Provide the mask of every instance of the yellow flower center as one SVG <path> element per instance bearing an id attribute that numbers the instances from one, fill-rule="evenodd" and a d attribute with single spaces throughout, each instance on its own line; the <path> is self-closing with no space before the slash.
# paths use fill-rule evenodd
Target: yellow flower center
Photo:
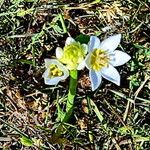
<path id="1" fill-rule="evenodd" d="M 63 76 L 63 71 L 60 70 L 57 65 L 52 64 L 50 67 L 49 76 L 49 78 L 55 78 L 53 77 Z"/>
<path id="2" fill-rule="evenodd" d="M 99 71 L 100 70 L 104 67 L 108 66 L 109 60 L 109 58 L 106 52 L 106 51 L 99 49 L 94 49 L 91 55 L 90 63 L 91 65 L 91 69 L 96 70 L 94 71 Z"/>
<path id="3" fill-rule="evenodd" d="M 75 42 L 71 44 L 64 47 L 64 52 L 63 57 L 59 59 L 62 63 L 67 65 L 67 67 L 69 70 L 73 70 L 77 68 L 77 66 L 81 63 L 85 56 L 86 55 L 84 47 L 78 42 Z"/>

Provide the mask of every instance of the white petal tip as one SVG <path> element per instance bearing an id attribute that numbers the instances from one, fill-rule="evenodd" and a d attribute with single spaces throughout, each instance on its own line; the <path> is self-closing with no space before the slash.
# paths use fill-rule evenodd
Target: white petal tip
<path id="1" fill-rule="evenodd" d="M 112 56 L 112 61 L 110 63 L 114 66 L 120 66 L 128 62 L 131 58 L 127 53 L 117 50 L 115 51 L 114 52 L 114 56 Z"/>
<path id="2" fill-rule="evenodd" d="M 120 86 L 120 82 L 121 81 L 114 83 L 118 86 Z"/>
<path id="3" fill-rule="evenodd" d="M 120 43 L 121 39 L 121 34 L 115 34 L 117 35 L 113 35 L 112 38 L 116 41 L 118 41 L 118 45 Z"/>
<path id="4" fill-rule="evenodd" d="M 91 82 L 92 91 L 94 91 L 100 86 L 102 79 L 100 72 L 90 71 L 89 74 Z"/>
<path id="5" fill-rule="evenodd" d="M 76 41 L 71 37 L 67 37 L 65 44 L 65 45 L 69 45 L 74 42 Z"/>
<path id="6" fill-rule="evenodd" d="M 130 57 L 132 56 L 128 55 L 128 61 L 132 58 Z"/>
<path id="7" fill-rule="evenodd" d="M 119 37 L 117 38 L 121 38 L 121 34 L 120 34 L 115 35 Z"/>
<path id="8" fill-rule="evenodd" d="M 120 43 L 121 39 L 121 34 L 117 34 L 112 36 L 111 36 L 106 39 L 103 41 L 102 42 L 100 46 L 100 48 L 109 52 L 112 52 L 117 48 Z"/>
<path id="9" fill-rule="evenodd" d="M 89 44 L 89 48 L 88 51 L 90 52 L 96 48 L 99 48 L 100 46 L 100 41 L 98 37 L 96 36 L 90 36 L 90 40 L 88 46 Z"/>
<path id="10" fill-rule="evenodd" d="M 58 47 L 56 49 L 56 58 L 60 59 L 63 55 L 63 51 L 62 48 Z"/>
<path id="11" fill-rule="evenodd" d="M 46 63 L 51 60 L 47 58 L 45 58 L 44 61 Z"/>
<path id="12" fill-rule="evenodd" d="M 120 86 L 120 74 L 117 79 L 116 77 L 116 80 L 115 80 L 110 81 L 114 83 L 118 86 Z"/>
<path id="13" fill-rule="evenodd" d="M 121 34 L 116 34 L 112 36 L 113 38 L 119 41 L 121 40 Z"/>
<path id="14" fill-rule="evenodd" d="M 111 65 L 107 66 L 109 67 L 103 69 L 102 72 L 102 76 L 106 79 L 114 83 L 119 86 L 120 84 L 120 76 L 117 70 Z"/>

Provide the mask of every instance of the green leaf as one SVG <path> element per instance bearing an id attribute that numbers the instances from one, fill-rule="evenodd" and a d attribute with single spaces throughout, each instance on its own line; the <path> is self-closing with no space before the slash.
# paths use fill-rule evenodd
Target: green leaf
<path id="1" fill-rule="evenodd" d="M 71 107 L 65 114 L 63 119 L 62 122 L 68 122 L 73 112 L 73 107 Z"/>
<path id="2" fill-rule="evenodd" d="M 37 42 L 35 41 L 37 41 L 46 33 L 42 30 L 41 32 L 37 33 L 32 36 L 32 42 L 33 44 Z M 44 25 L 43 28 L 44 30 Z"/>
<path id="3" fill-rule="evenodd" d="M 23 17 L 24 16 L 27 14 L 29 14 L 33 13 L 33 9 L 29 9 L 25 10 L 23 9 L 21 9 L 17 11 L 17 16 Z"/>
<path id="4" fill-rule="evenodd" d="M 121 127 L 117 130 L 123 135 L 125 135 L 131 133 L 132 133 L 133 135 L 134 131 L 132 127 L 122 126 L 124 127 Z"/>
<path id="5" fill-rule="evenodd" d="M 30 138 L 23 136 L 20 138 L 21 143 L 25 146 L 32 146 L 33 144 L 33 142 Z"/>
<path id="6" fill-rule="evenodd" d="M 61 144 L 66 145 L 64 144 L 69 144 L 70 141 L 66 138 L 64 138 L 59 135 L 53 134 L 55 135 L 52 135 L 49 139 L 50 142 L 54 144 Z"/>
<path id="7" fill-rule="evenodd" d="M 100 36 L 101 34 L 101 32 L 100 31 L 96 31 L 95 34 L 95 36 Z"/>
<path id="8" fill-rule="evenodd" d="M 34 63 L 30 60 L 21 59 L 18 61 L 24 64 L 32 64 Z"/>
<path id="9" fill-rule="evenodd" d="M 101 2 L 101 0 L 95 0 L 91 3 L 95 4 Z"/>
<path id="10" fill-rule="evenodd" d="M 137 135 L 134 137 L 136 142 L 143 142 L 150 141 L 150 137 L 142 137 L 139 135 Z"/>
<path id="11" fill-rule="evenodd" d="M 57 111 L 58 109 L 57 116 L 57 120 L 62 122 L 66 114 L 61 108 L 58 103 L 57 105 Z"/>
<path id="12" fill-rule="evenodd" d="M 54 31 L 58 33 L 63 33 L 62 29 L 56 24 L 53 26 Z"/>
<path id="13" fill-rule="evenodd" d="M 25 0 L 25 2 L 35 2 L 35 0 Z"/>
<path id="14" fill-rule="evenodd" d="M 75 38 L 75 40 L 80 42 L 81 44 L 86 43 L 84 44 L 88 44 L 88 43 L 90 39 L 90 36 L 82 34 L 81 34 Z"/>

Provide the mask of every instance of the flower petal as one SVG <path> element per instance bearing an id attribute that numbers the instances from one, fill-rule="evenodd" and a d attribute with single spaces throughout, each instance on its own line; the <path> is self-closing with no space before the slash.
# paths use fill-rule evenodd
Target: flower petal
<path id="1" fill-rule="evenodd" d="M 91 67 L 90 61 L 91 57 L 91 53 L 90 53 L 86 56 L 85 61 L 85 65 L 90 71 Z"/>
<path id="2" fill-rule="evenodd" d="M 87 54 L 88 50 L 88 45 L 86 44 L 82 44 L 82 45 L 84 49 L 84 53 Z"/>
<path id="3" fill-rule="evenodd" d="M 63 53 L 63 49 L 59 47 L 57 47 L 56 50 L 56 58 L 60 59 L 61 57 L 62 59 Z"/>
<path id="4" fill-rule="evenodd" d="M 100 49 L 105 50 L 109 52 L 113 52 L 118 46 L 121 40 L 121 34 L 116 34 L 118 35 L 114 35 L 109 37 L 103 41 L 102 42 L 100 46 Z"/>
<path id="5" fill-rule="evenodd" d="M 98 37 L 94 36 L 90 36 L 89 46 L 89 50 L 88 51 L 90 52 L 96 48 L 99 48 L 100 46 L 100 41 Z"/>
<path id="6" fill-rule="evenodd" d="M 45 78 L 48 76 L 49 72 L 49 70 L 47 70 L 43 73 L 42 77 Z"/>
<path id="7" fill-rule="evenodd" d="M 117 70 L 111 65 L 110 65 L 107 67 L 103 68 L 101 72 L 102 76 L 103 77 L 108 80 L 114 83 L 119 86 L 120 84 L 120 76 Z"/>
<path id="8" fill-rule="evenodd" d="M 45 63 L 45 67 L 48 68 L 49 67 L 51 63 L 51 59 L 46 58 L 45 60 L 44 58 Z"/>
<path id="9" fill-rule="evenodd" d="M 61 64 L 58 60 L 54 59 L 45 59 L 45 64 L 46 68 L 47 68 L 42 77 L 44 78 L 44 80 L 45 84 L 50 85 L 55 85 L 60 81 L 65 79 L 69 76 L 69 72 L 66 68 L 66 67 Z M 50 65 L 54 65 L 52 64 L 57 65 L 58 68 L 63 72 L 63 76 L 59 76 L 51 78 L 49 77 L 50 71 Z"/>
<path id="10" fill-rule="evenodd" d="M 44 83 L 47 85 L 57 85 L 60 80 L 59 81 L 57 77 L 56 77 L 52 79 L 48 78 L 44 78 Z"/>
<path id="11" fill-rule="evenodd" d="M 98 88 L 101 83 L 102 79 L 101 73 L 99 72 L 97 72 L 90 70 L 89 75 L 91 82 L 92 91 L 94 91 Z"/>
<path id="12" fill-rule="evenodd" d="M 65 45 L 69 45 L 74 42 L 76 41 L 71 37 L 67 37 L 65 44 Z"/>
<path id="13" fill-rule="evenodd" d="M 78 65 L 77 70 L 81 70 L 84 69 L 85 65 L 85 60 L 84 60 Z"/>
<path id="14" fill-rule="evenodd" d="M 109 62 L 114 66 L 120 66 L 124 64 L 130 60 L 131 58 L 127 53 L 117 50 L 116 49 L 113 53 L 112 58 L 110 56 L 111 61 Z"/>
<path id="15" fill-rule="evenodd" d="M 49 73 L 49 72 L 48 68 L 43 74 L 42 76 L 44 79 L 44 83 L 48 85 L 55 85 L 59 82 L 58 78 L 57 81 L 55 77 L 54 79 L 56 80 L 52 80 L 52 79 L 48 77 Z"/>

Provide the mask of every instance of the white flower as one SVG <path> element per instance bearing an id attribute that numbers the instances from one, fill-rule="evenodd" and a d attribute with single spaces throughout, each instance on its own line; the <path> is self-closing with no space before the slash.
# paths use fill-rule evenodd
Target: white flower
<path id="1" fill-rule="evenodd" d="M 85 66 L 84 59 L 87 53 L 88 47 L 86 44 L 80 44 L 80 43 L 75 41 L 72 37 L 68 37 L 66 40 L 65 47 L 63 49 L 59 47 L 56 48 L 56 56 L 58 60 L 62 63 L 66 65 L 66 67 L 70 70 L 80 70 L 84 68 Z"/>
<path id="2" fill-rule="evenodd" d="M 46 70 L 43 75 L 44 80 L 45 84 L 50 85 L 54 85 L 58 84 L 59 81 L 64 80 L 69 76 L 69 72 L 65 66 L 61 64 L 58 60 L 54 59 L 45 59 L 45 64 Z"/>
<path id="3" fill-rule="evenodd" d="M 90 37 L 89 46 L 89 50 L 88 48 L 89 53 L 86 57 L 85 60 L 85 64 L 86 66 L 89 70 L 89 76 L 91 81 L 92 91 L 96 90 L 99 86 L 101 84 L 102 78 L 102 77 L 118 85 L 120 85 L 120 76 L 118 72 L 118 71 L 113 67 L 122 65 L 129 61 L 131 58 L 129 55 L 121 51 L 117 50 L 115 50 L 118 46 L 120 42 L 121 38 L 121 34 L 116 34 L 118 35 L 111 36 L 103 41 L 101 43 L 100 40 L 96 36 L 92 36 Z"/>

